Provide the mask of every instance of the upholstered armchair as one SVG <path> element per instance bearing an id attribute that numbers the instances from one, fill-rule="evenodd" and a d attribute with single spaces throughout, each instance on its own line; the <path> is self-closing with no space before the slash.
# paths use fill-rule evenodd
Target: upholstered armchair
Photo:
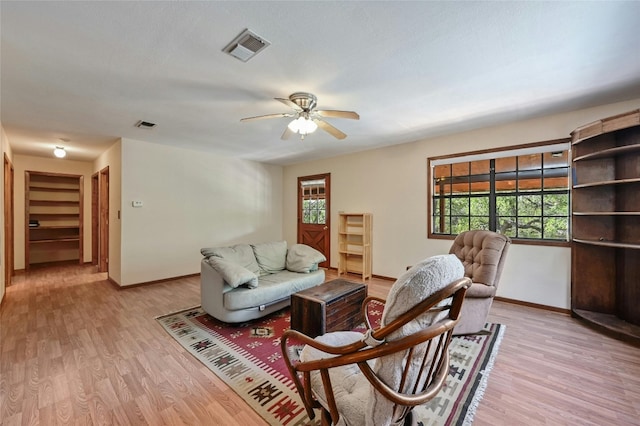
<path id="1" fill-rule="evenodd" d="M 315 418 L 314 408 L 321 408 L 322 425 L 401 425 L 411 421 L 411 409 L 435 397 L 442 387 L 449 372 L 449 344 L 463 304 L 465 291 L 472 281 L 463 277 L 464 271 L 461 263 L 452 255 L 442 255 L 426 259 L 405 272 L 393 285 L 386 301 L 373 297 L 368 297 L 362 305 L 366 320 L 366 332 L 343 331 L 328 333 L 313 339 L 294 330 L 286 331 L 280 343 L 285 361 L 310 418 Z M 373 329 L 367 315 L 367 305 L 374 301 L 384 304 L 380 327 Z M 300 354 L 300 361 L 294 362 L 287 342 L 291 340 L 305 344 Z"/>
<path id="2" fill-rule="evenodd" d="M 511 243 L 510 238 L 495 232 L 484 230 L 471 230 L 459 234 L 455 239 L 448 253 L 456 255 L 464 265 L 465 276 L 471 278 L 472 284 L 466 294 L 460 320 L 454 331 L 454 335 L 477 333 L 483 329 L 500 279 L 508 249 Z"/>

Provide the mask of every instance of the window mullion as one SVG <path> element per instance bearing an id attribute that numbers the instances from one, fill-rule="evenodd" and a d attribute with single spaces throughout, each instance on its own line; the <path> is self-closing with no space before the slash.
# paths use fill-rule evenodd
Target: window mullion
<path id="1" fill-rule="evenodd" d="M 496 195 L 495 169 L 495 159 L 490 159 L 490 177 L 489 181 L 490 185 L 489 190 L 489 228 L 492 232 L 497 230 L 497 216 L 496 212 L 497 208 Z"/>

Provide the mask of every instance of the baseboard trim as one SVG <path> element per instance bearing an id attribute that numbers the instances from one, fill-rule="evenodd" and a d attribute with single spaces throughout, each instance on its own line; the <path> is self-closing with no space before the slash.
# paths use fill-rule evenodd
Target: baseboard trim
<path id="1" fill-rule="evenodd" d="M 195 277 L 200 276 L 200 273 L 191 274 L 156 280 L 145 282 L 138 283 L 124 286 L 118 284 L 110 277 L 108 277 L 108 281 L 113 285 L 120 290 L 122 290 L 139 287 L 164 283 L 170 281 Z"/>
<path id="2" fill-rule="evenodd" d="M 380 275 L 372 274 L 372 278 L 375 278 L 390 281 L 396 281 L 397 278 L 394 278 Z M 335 267 L 326 267 L 325 269 L 337 272 L 338 269 Z"/>
<path id="3" fill-rule="evenodd" d="M 524 306 L 555 312 L 565 314 L 571 316 L 571 310 L 552 306 L 523 301 L 507 298 L 495 296 L 494 299 L 495 300 L 507 303 Z"/>

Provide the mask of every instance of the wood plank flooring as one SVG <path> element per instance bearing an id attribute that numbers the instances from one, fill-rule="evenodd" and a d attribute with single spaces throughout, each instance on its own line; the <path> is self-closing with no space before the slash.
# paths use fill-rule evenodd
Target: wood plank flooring
<path id="1" fill-rule="evenodd" d="M 102 425 L 265 425 L 264 421 L 218 378 L 170 338 L 153 319 L 157 316 L 200 304 L 199 276 L 118 291 L 90 266 L 62 266 L 34 270 L 14 278 L 12 286 L 8 287 L 0 313 L 0 424 L 5 425 Z M 640 425 L 640 349 L 593 331 L 574 319 L 564 314 L 495 301 L 490 319 L 508 326 L 483 399 L 477 411 L 474 425 Z M 369 294 L 385 297 L 392 282 L 374 279 L 369 282 Z M 335 272 L 328 270 L 327 278 L 335 278 Z"/>

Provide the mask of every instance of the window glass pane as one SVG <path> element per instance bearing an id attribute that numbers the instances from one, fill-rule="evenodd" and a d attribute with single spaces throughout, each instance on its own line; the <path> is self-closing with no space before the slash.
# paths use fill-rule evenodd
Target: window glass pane
<path id="1" fill-rule="evenodd" d="M 507 157 L 499 158 L 495 159 L 495 172 L 498 173 L 513 171 L 516 171 L 516 156 L 512 157 Z"/>
<path id="2" fill-rule="evenodd" d="M 518 171 L 531 170 L 536 170 L 542 168 L 542 164 L 541 162 L 542 158 L 542 154 L 531 154 L 527 155 L 518 156 Z"/>
<path id="3" fill-rule="evenodd" d="M 542 195 L 523 195 L 518 197 L 518 216 L 542 216 Z"/>
<path id="4" fill-rule="evenodd" d="M 432 214 L 435 216 L 439 216 L 440 212 L 440 199 L 435 199 L 435 197 L 433 201 Z"/>
<path id="5" fill-rule="evenodd" d="M 544 216 L 562 216 L 567 217 L 569 213 L 569 195 L 565 193 L 566 194 L 546 194 L 543 196 L 544 204 Z"/>
<path id="6" fill-rule="evenodd" d="M 452 216 L 451 219 L 452 225 L 452 229 L 451 233 L 455 235 L 456 235 L 462 232 L 469 230 L 469 217 L 467 216 L 462 217 L 456 216 Z"/>
<path id="7" fill-rule="evenodd" d="M 481 160 L 477 161 L 474 161 L 470 162 L 470 174 L 472 175 L 487 174 L 490 172 L 490 160 Z"/>
<path id="8" fill-rule="evenodd" d="M 542 225 L 540 217 L 518 217 L 518 223 L 517 238 L 542 238 Z"/>
<path id="9" fill-rule="evenodd" d="M 460 177 L 453 177 L 452 193 L 455 194 L 468 194 L 470 190 L 469 185 L 469 177 L 467 176 L 464 176 Z"/>
<path id="10" fill-rule="evenodd" d="M 543 171 L 544 183 L 544 189 L 568 189 L 569 186 L 568 177 L 569 168 L 559 168 L 557 169 L 546 169 Z"/>
<path id="11" fill-rule="evenodd" d="M 471 176 L 471 192 L 475 194 L 489 193 L 490 189 L 490 175 L 480 175 L 476 176 Z"/>
<path id="12" fill-rule="evenodd" d="M 568 151 L 561 151 L 559 152 L 555 152 L 553 153 L 549 152 L 543 154 L 543 158 L 544 168 L 568 167 L 569 164 L 568 159 Z"/>
<path id="13" fill-rule="evenodd" d="M 305 209 L 304 211 L 303 209 L 303 223 L 310 223 L 310 214 L 309 210 Z"/>
<path id="14" fill-rule="evenodd" d="M 326 222 L 326 211 L 323 209 L 318 211 L 318 224 L 325 224 Z"/>
<path id="15" fill-rule="evenodd" d="M 451 201 L 451 214 L 458 216 L 469 216 L 469 198 L 452 198 Z"/>
<path id="16" fill-rule="evenodd" d="M 451 186 L 449 183 L 441 183 L 439 184 L 438 185 L 438 194 L 441 195 L 447 195 L 451 194 L 452 187 Z"/>
<path id="17" fill-rule="evenodd" d="M 516 197 L 514 196 L 497 196 L 496 199 L 496 209 L 498 217 L 505 216 L 517 216 Z"/>
<path id="18" fill-rule="evenodd" d="M 442 165 L 434 166 L 433 171 L 434 178 L 447 177 L 451 175 L 451 165 L 449 164 L 445 164 L 447 165 Z"/>
<path id="19" fill-rule="evenodd" d="M 516 222 L 516 217 L 500 216 L 497 222 L 497 232 L 501 233 L 507 236 L 515 238 L 517 233 Z"/>
<path id="20" fill-rule="evenodd" d="M 541 178 L 530 178 L 528 179 L 519 177 L 518 182 L 518 191 L 541 191 Z"/>
<path id="21" fill-rule="evenodd" d="M 469 174 L 469 162 L 461 162 L 463 163 L 458 163 L 452 164 L 452 176 L 468 176 Z"/>
<path id="22" fill-rule="evenodd" d="M 480 229 L 489 230 L 489 216 L 484 217 L 474 216 L 473 216 L 469 218 L 471 223 L 470 225 L 471 229 Z"/>
<path id="23" fill-rule="evenodd" d="M 445 216 L 449 216 L 451 213 L 450 202 L 450 198 L 446 198 L 443 203 L 442 205 L 444 210 L 444 214 Z"/>
<path id="24" fill-rule="evenodd" d="M 470 200 L 470 214 L 474 216 L 489 216 L 489 197 L 472 197 Z"/>
<path id="25" fill-rule="evenodd" d="M 511 172 L 509 173 L 504 173 L 496 174 L 496 183 L 495 181 L 496 188 L 496 192 L 514 192 L 516 189 L 516 172 Z"/>
<path id="26" fill-rule="evenodd" d="M 543 229 L 545 239 L 550 239 L 567 240 L 568 232 L 568 222 L 565 217 L 545 217 L 544 220 L 544 231 Z"/>
<path id="27" fill-rule="evenodd" d="M 440 217 L 439 215 L 434 215 L 432 219 L 432 221 L 433 227 L 432 232 L 436 233 L 440 233 L 441 232 L 440 227 L 441 224 Z"/>

